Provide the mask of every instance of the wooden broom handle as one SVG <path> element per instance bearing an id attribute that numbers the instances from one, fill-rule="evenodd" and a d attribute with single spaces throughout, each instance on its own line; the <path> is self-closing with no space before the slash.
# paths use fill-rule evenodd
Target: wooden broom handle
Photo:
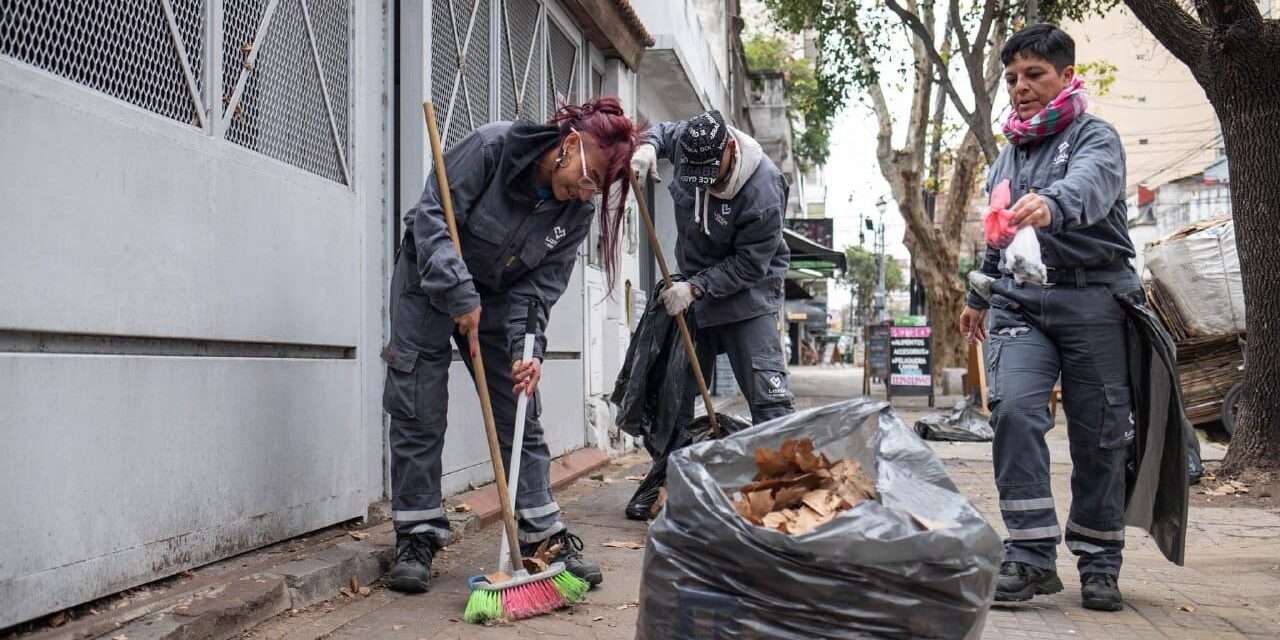
<path id="1" fill-rule="evenodd" d="M 694 343 L 683 314 L 674 316 L 682 338 L 683 345 L 690 361 L 695 380 L 704 402 L 712 433 L 719 434 L 719 426 L 713 402 L 696 354 Z M 636 199 L 640 216 L 646 229 L 650 244 L 655 254 L 666 287 L 670 288 L 672 284 L 670 272 L 660 245 L 653 221 L 649 214 L 648 209 L 638 182 L 633 175 L 631 179 L 631 187 Z"/>
<path id="2" fill-rule="evenodd" d="M 513 570 L 518 571 L 524 568 L 517 535 L 517 526 L 510 499 L 510 493 L 502 460 L 500 446 L 481 352 L 478 348 L 472 359 L 476 384 L 479 397 L 492 465 L 495 477 Z M 440 194 L 440 199 L 450 236 L 460 257 L 462 252 L 443 154 L 432 103 L 426 100 L 423 106 Z"/>

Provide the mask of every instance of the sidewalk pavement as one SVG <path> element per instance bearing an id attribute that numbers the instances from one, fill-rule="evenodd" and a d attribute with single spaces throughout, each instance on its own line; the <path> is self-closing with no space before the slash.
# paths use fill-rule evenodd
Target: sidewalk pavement
<path id="1" fill-rule="evenodd" d="M 1166 562 L 1143 532 L 1130 528 L 1121 585 L 1128 605 L 1119 613 L 1090 612 L 1081 608 L 1073 558 L 1063 546 L 1058 566 L 1067 591 L 1014 606 L 993 607 L 982 638 L 996 640 L 1055 638 L 1156 638 L 1255 639 L 1280 637 L 1280 499 L 1264 507 L 1192 507 L 1188 566 L 1180 568 Z M 248 631 L 208 636 L 249 640 L 290 640 L 375 638 L 393 640 L 548 637 L 617 640 L 634 638 L 643 551 L 601 546 L 608 542 L 644 542 L 647 525 L 623 519 L 622 510 L 648 464 L 642 455 L 613 461 L 605 470 L 556 493 L 571 529 L 583 538 L 588 556 L 601 562 L 607 575 L 603 587 L 591 592 L 585 605 L 507 626 L 479 627 L 462 623 L 461 616 L 467 598 L 466 577 L 490 570 L 496 564 L 500 529 L 492 526 L 471 533 L 438 555 L 431 593 L 406 597 L 378 586 L 327 599 L 309 607 L 292 609 Z M 986 514 L 993 527 L 1003 534 L 991 468 L 989 443 L 931 443 L 961 490 Z M 800 409 L 855 397 L 862 390 L 859 369 L 803 368 L 793 371 L 793 385 Z M 1066 452 L 1065 427 L 1050 432 L 1055 488 L 1061 518 L 1067 511 L 1071 469 Z M 907 424 L 930 411 L 924 399 L 905 399 L 894 408 Z M 105 633 L 103 639 L 125 635 L 129 640 L 172 637 L 163 628 L 136 626 L 127 633 Z M 389 531 L 380 531 L 364 543 L 388 544 Z M 1205 447 L 1206 459 L 1221 457 L 1221 447 Z M 740 402 L 725 408 L 730 413 L 746 413 Z M 951 403 L 940 397 L 936 411 L 945 412 Z"/>
<path id="2" fill-rule="evenodd" d="M 983 638 L 993 640 L 1056 638 L 1155 638 L 1256 639 L 1280 637 L 1280 500 L 1271 508 L 1193 507 L 1187 568 L 1167 563 L 1144 533 L 1131 528 L 1121 582 L 1128 606 L 1119 613 L 1090 612 L 1081 608 L 1073 558 L 1063 546 L 1058 568 L 1068 588 L 1062 593 L 1014 606 L 992 607 Z M 586 605 L 508 626 L 485 628 L 462 623 L 467 576 L 494 566 L 499 530 L 492 526 L 448 549 L 439 559 L 432 592 L 423 596 L 404 596 L 377 588 L 368 598 L 345 598 L 278 618 L 243 636 L 247 639 L 378 638 L 413 640 L 425 638 L 494 638 L 558 637 L 617 640 L 634 638 L 643 551 L 601 546 L 608 541 L 643 542 L 646 525 L 625 520 L 621 511 L 637 483 L 627 478 L 642 475 L 648 464 L 639 456 L 616 461 L 599 480 L 583 480 L 556 495 L 573 530 L 584 538 L 587 554 L 603 563 L 607 576 L 603 588 L 590 593 Z M 959 487 L 1003 534 L 991 468 L 989 443 L 931 443 Z M 860 390 L 860 370 L 804 367 L 793 372 L 793 386 L 801 409 L 854 397 Z M 1067 457 L 1065 427 L 1050 434 L 1055 490 L 1061 515 L 1067 512 L 1071 468 Z M 930 411 L 924 399 L 904 399 L 896 409 L 907 424 Z M 1222 456 L 1221 447 L 1205 447 L 1209 460 Z M 951 399 L 939 398 L 937 411 L 947 411 Z M 746 413 L 740 403 L 725 408 L 730 413 Z"/>

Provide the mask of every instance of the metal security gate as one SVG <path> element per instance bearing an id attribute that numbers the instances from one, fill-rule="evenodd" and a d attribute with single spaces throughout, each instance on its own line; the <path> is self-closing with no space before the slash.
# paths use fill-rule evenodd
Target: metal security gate
<path id="1" fill-rule="evenodd" d="M 0 195 L 0 451 L 0 539 L 12 542 L 0 548 L 0 628 L 361 515 L 382 496 L 381 410 L 377 405 L 385 271 L 384 76 L 377 49 L 386 47 L 385 16 L 375 4 L 348 0 L 0 0 Z"/>
<path id="2" fill-rule="evenodd" d="M 480 125 L 497 119 L 543 121 L 564 102 L 580 102 L 584 97 L 582 89 L 584 39 L 564 12 L 557 5 L 538 0 L 431 0 L 431 48 L 430 91 L 446 148 L 452 145 Z"/>

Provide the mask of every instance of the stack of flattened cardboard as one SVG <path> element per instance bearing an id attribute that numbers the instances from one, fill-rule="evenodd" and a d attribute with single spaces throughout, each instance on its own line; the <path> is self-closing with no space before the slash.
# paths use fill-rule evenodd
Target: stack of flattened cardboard
<path id="1" fill-rule="evenodd" d="M 792 535 L 805 533 L 834 519 L 839 513 L 852 508 L 864 500 L 875 500 L 878 496 L 874 482 L 863 471 L 860 464 L 851 460 L 843 460 L 833 463 L 822 454 L 815 454 L 813 442 L 808 439 L 785 440 L 779 450 L 761 448 L 756 450 L 755 457 L 758 472 L 753 482 L 741 488 L 739 497 L 732 502 L 738 513 L 753 524 L 770 528 Z"/>

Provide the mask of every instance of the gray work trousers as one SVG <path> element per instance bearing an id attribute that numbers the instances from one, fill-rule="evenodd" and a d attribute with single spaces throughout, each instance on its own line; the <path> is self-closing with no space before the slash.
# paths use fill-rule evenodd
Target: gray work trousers
<path id="1" fill-rule="evenodd" d="M 1005 541 L 1005 559 L 1047 569 L 1055 568 L 1057 545 L 1062 536 L 1052 497 L 1049 449 L 1044 438 L 1053 425 L 1049 410 L 1050 394 L 1060 375 L 1072 465 L 1070 510 L 1065 535 L 1068 548 L 1078 556 L 1079 573 L 1119 574 L 1124 543 L 1126 450 L 1135 433 L 1127 365 L 1126 314 L 1107 286 L 1017 285 L 1007 277 L 995 283 L 988 320 L 989 342 L 986 354 L 990 407 L 994 429 L 994 463 L 1001 511 L 1009 536 Z"/>
<path id="2" fill-rule="evenodd" d="M 416 269 L 402 252 L 394 272 L 391 299 L 391 340 L 387 352 L 388 369 L 384 389 L 384 408 L 391 416 L 389 436 L 393 518 L 397 534 L 427 533 L 442 547 L 450 541 L 449 523 L 442 506 L 441 476 L 448 404 L 448 373 L 453 358 L 452 337 L 468 370 L 474 375 L 466 338 L 457 333 L 452 319 L 432 306 L 416 284 Z M 540 393 L 531 398 L 524 433 L 519 486 L 515 489 L 520 543 L 537 543 L 565 529 L 550 489 L 550 455 L 540 422 Z M 507 301 L 502 294 L 482 294 L 480 333 L 481 350 L 505 468 L 509 466 L 517 398 L 512 389 L 511 360 L 507 342 Z"/>
<path id="3" fill-rule="evenodd" d="M 794 413 L 793 396 L 789 388 L 787 368 L 775 316 L 766 315 L 737 322 L 697 329 L 694 337 L 697 356 L 704 376 L 709 384 L 717 356 L 723 352 L 727 355 L 736 380 L 750 408 L 752 423 L 755 424 Z M 695 395 L 699 393 L 690 372 L 689 387 Z M 685 426 L 690 421 L 686 419 L 678 423 Z"/>

